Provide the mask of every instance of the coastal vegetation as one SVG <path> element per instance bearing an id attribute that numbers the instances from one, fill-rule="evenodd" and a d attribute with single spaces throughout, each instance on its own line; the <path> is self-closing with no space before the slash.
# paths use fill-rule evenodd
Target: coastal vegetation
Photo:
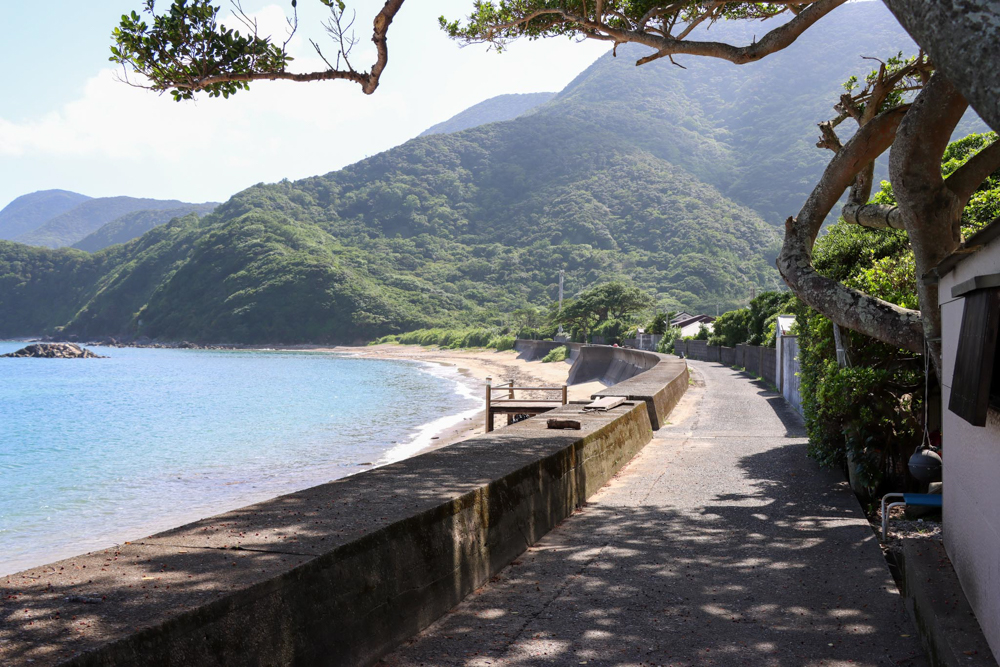
<path id="1" fill-rule="evenodd" d="M 15 236 L 5 234 L 0 226 L 0 238 L 6 238 L 30 245 L 56 248 L 74 245 L 111 223 L 115 226 L 106 233 L 116 242 L 131 240 L 151 227 L 146 221 L 123 217 L 140 211 L 154 218 L 157 225 L 171 218 L 163 219 L 162 212 L 173 211 L 172 218 L 193 211 L 203 214 L 213 209 L 217 204 L 189 204 L 175 200 L 159 200 L 120 196 L 114 197 L 92 198 L 76 195 L 80 200 L 72 207 L 50 216 L 35 215 L 27 226 L 21 224 L 21 232 Z M 48 190 L 23 196 L 11 204 L 29 204 L 34 200 L 51 201 Z M 136 225 L 135 233 L 128 235 L 129 230 Z"/>
<path id="2" fill-rule="evenodd" d="M 510 120 L 522 115 L 552 99 L 557 93 L 542 92 L 544 93 L 505 94 L 490 98 L 465 110 L 451 118 L 435 125 L 422 132 L 419 136 L 426 136 L 434 134 L 448 134 L 495 122 Z"/>
<path id="3" fill-rule="evenodd" d="M 140 210 L 125 214 L 102 226 L 81 240 L 73 244 L 72 247 L 91 252 L 96 252 L 110 246 L 127 242 L 158 226 L 166 223 L 175 218 L 183 217 L 192 213 L 202 216 L 216 209 L 217 203 L 208 203 L 204 204 L 193 204 L 171 209 L 155 210 Z"/>
<path id="4" fill-rule="evenodd" d="M 1000 127 L 1000 116 L 993 93 L 996 72 L 954 50 L 963 41 L 992 54 L 996 41 L 983 36 L 983 21 L 997 28 L 1000 18 L 994 11 L 960 11 L 961 20 L 905 2 L 889 4 L 895 15 L 921 43 L 912 58 L 878 45 L 878 68 L 861 77 L 851 76 L 834 106 L 835 116 L 820 124 L 821 136 L 818 146 L 834 154 L 795 216 L 786 219 L 784 241 L 776 264 L 784 280 L 801 300 L 838 324 L 897 347 L 927 354 L 936 371 L 940 372 L 941 323 L 936 285 L 917 280 L 918 309 L 901 307 L 822 275 L 812 263 L 813 246 L 821 229 L 845 192 L 850 190 L 841 215 L 850 223 L 871 227 L 888 227 L 905 230 L 913 251 L 915 276 L 925 275 L 959 247 L 962 211 L 981 182 L 1000 166 L 1000 143 L 988 146 L 944 179 L 938 165 L 971 100 L 995 127 Z M 640 44 L 647 48 L 635 64 L 639 66 L 683 53 L 742 64 L 764 59 L 791 47 L 803 34 L 828 27 L 827 17 L 847 0 L 824 0 L 800 4 L 743 2 L 719 3 L 600 3 L 578 6 L 569 2 L 488 0 L 478 2 L 464 20 L 439 19 L 448 35 L 465 43 L 486 43 L 501 51 L 514 40 L 565 35 L 614 42 L 616 50 L 623 44 Z M 696 29 L 721 21 L 750 23 L 781 17 L 785 18 L 759 39 L 729 41 L 729 35 L 709 35 Z M 870 203 L 875 161 L 887 153 L 897 207 Z M 845 139 L 840 125 L 846 121 L 850 137 Z M 939 61 L 934 54 L 949 54 Z"/>
<path id="5" fill-rule="evenodd" d="M 565 361 L 569 355 L 569 349 L 565 346 L 560 346 L 553 349 L 544 356 L 541 360 L 544 363 L 549 363 Z"/>
<path id="6" fill-rule="evenodd" d="M 777 222 L 804 198 L 810 181 L 822 172 L 823 158 L 803 140 L 831 94 L 857 66 L 857 58 L 830 47 L 848 37 L 860 48 L 911 43 L 877 3 L 861 3 L 830 16 L 827 30 L 801 36 L 793 50 L 767 58 L 749 78 L 728 63 L 692 58 L 684 71 L 663 60 L 638 68 L 632 66 L 638 47 L 624 46 L 597 61 L 553 99 L 519 118 L 453 133 L 425 136 L 328 175 L 249 188 L 200 220 L 185 219 L 157 227 L 138 239 L 86 256 L 63 251 L 35 253 L 9 243 L 0 247 L 0 305 L 5 312 L 0 335 L 36 335 L 48 333 L 226 343 L 358 342 L 418 329 L 500 326 L 519 308 L 545 308 L 557 298 L 558 270 L 564 269 L 570 295 L 610 280 L 628 280 L 655 298 L 657 310 L 715 311 L 744 305 L 753 287 L 759 292 L 780 285 L 773 263 L 781 244 Z M 810 76 L 798 79 L 787 75 L 792 62 L 810 62 Z M 752 28 L 736 23 L 716 27 L 739 39 Z M 605 338 L 628 333 L 603 323 Z M 46 312 L 37 302 L 43 294 L 56 304 Z"/>
<path id="7" fill-rule="evenodd" d="M 760 294 L 747 308 L 730 311 L 716 319 L 709 344 L 731 346 L 740 343 L 774 346 L 774 316 L 789 311 L 796 315 L 802 405 L 810 441 L 809 454 L 825 465 L 852 466 L 857 479 L 874 496 L 883 491 L 907 486 L 907 458 L 923 443 L 934 442 L 936 426 L 928 423 L 925 435 L 925 403 L 928 386 L 937 395 L 935 376 L 928 357 L 842 327 L 840 332 L 843 355 L 838 355 L 833 321 L 787 292 Z M 817 240 L 813 262 L 821 275 L 904 308 L 917 308 L 918 298 L 913 248 L 905 231 L 891 228 L 874 229 L 839 220 Z M 962 233 L 968 236 L 1000 216 L 1000 170 L 985 178 L 962 212 Z M 940 170 L 946 178 L 996 139 L 995 132 L 970 135 L 948 145 L 943 154 Z M 870 200 L 873 205 L 896 206 L 892 185 L 884 181 Z"/>

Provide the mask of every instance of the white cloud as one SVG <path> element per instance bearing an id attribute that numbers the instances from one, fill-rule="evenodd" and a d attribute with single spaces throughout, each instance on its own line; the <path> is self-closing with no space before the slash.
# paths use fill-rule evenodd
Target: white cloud
<path id="1" fill-rule="evenodd" d="M 0 207 L 20 194 L 45 188 L 65 188 L 96 196 L 122 194 L 193 200 L 223 199 L 251 183 L 322 174 L 405 141 L 427 127 L 495 94 L 559 89 L 603 51 L 605 46 L 552 40 L 520 44 L 501 57 L 478 48 L 459 49 L 434 27 L 435 12 L 418 13 L 419 5 L 398 17 L 390 33 L 390 60 L 378 92 L 366 97 L 356 85 L 345 82 L 310 83 L 262 82 L 228 100 L 202 98 L 196 102 L 176 103 L 168 96 L 130 87 L 116 80 L 113 69 L 100 69 L 86 84 L 81 96 L 38 118 L 20 122 L 0 119 Z M 254 13 L 261 32 L 285 38 L 284 5 L 271 4 Z M 297 34 L 290 46 L 298 72 L 323 67 L 304 34 Z M 359 15 L 357 25 L 363 43 L 370 19 Z M 357 54 L 356 66 L 369 67 L 363 50 Z"/>

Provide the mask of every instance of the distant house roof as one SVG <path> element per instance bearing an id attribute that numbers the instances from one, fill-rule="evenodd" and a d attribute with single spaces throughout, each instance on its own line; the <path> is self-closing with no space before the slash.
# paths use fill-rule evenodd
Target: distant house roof
<path id="1" fill-rule="evenodd" d="M 672 326 L 681 321 L 689 319 L 693 316 L 685 311 L 681 311 L 675 315 L 670 321 L 670 323 Z"/>
<path id="2" fill-rule="evenodd" d="M 697 315 L 693 316 L 689 316 L 687 319 L 679 321 L 672 321 L 670 326 L 684 328 L 694 323 L 702 322 L 709 323 L 714 322 L 715 317 L 707 315 Z"/>

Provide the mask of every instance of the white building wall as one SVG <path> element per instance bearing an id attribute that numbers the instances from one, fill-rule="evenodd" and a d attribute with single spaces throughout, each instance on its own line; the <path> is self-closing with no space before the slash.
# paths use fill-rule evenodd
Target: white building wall
<path id="1" fill-rule="evenodd" d="M 798 354 L 798 343 L 797 336 L 779 336 L 781 354 L 775 357 L 780 370 L 781 384 L 780 388 L 783 396 L 790 405 L 801 415 L 803 411 L 800 393 L 800 384 Z"/>
<path id="2" fill-rule="evenodd" d="M 946 549 L 995 657 L 1000 657 L 1000 415 L 991 410 L 985 427 L 975 427 L 948 410 L 958 339 L 961 326 L 964 298 L 951 298 L 952 287 L 977 275 L 1000 273 L 1000 241 L 995 241 L 966 259 L 941 279 L 939 287 L 942 321 L 942 389 L 944 529 Z"/>
<path id="3" fill-rule="evenodd" d="M 710 333 L 713 331 L 713 322 L 696 322 L 681 328 L 681 337 L 696 336 L 699 332 L 703 325 Z"/>

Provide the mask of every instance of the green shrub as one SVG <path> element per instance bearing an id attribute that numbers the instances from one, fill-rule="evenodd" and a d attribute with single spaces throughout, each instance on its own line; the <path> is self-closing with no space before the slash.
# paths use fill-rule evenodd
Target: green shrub
<path id="1" fill-rule="evenodd" d="M 546 356 L 541 359 L 542 363 L 559 362 L 564 361 L 568 356 L 568 348 L 565 346 L 560 346 L 551 350 Z"/>
<path id="2" fill-rule="evenodd" d="M 647 332 L 656 335 L 661 335 L 665 334 L 668 326 L 667 314 L 661 312 L 656 315 L 647 327 Z"/>
<path id="3" fill-rule="evenodd" d="M 906 461 L 919 445 L 922 437 L 923 383 L 923 358 L 841 327 L 841 335 L 850 361 L 846 368 L 837 364 L 832 322 L 815 311 L 797 302 L 794 308 L 799 335 L 800 391 L 809 440 L 809 455 L 823 464 L 846 467 L 849 455 L 856 475 L 872 496 L 891 490 L 905 489 L 908 482 Z M 916 284 L 912 273 L 895 271 L 913 260 L 905 232 L 869 229 L 839 221 L 817 241 L 814 257 L 818 272 L 874 296 L 909 307 L 916 305 Z"/>
<path id="4" fill-rule="evenodd" d="M 591 331 L 591 336 L 602 336 L 605 344 L 621 343 L 627 336 L 623 335 L 627 332 L 630 325 L 625 321 L 617 319 L 611 319 L 598 323 Z"/>
<path id="5" fill-rule="evenodd" d="M 490 340 L 486 347 L 492 348 L 501 351 L 510 350 L 514 348 L 516 338 L 512 335 L 504 335 L 498 336 Z"/>
<path id="6" fill-rule="evenodd" d="M 663 336 L 658 343 L 657 348 L 657 352 L 664 353 L 670 353 L 674 352 L 674 345 L 676 341 L 680 339 L 681 329 L 674 327 L 665 330 Z"/>

